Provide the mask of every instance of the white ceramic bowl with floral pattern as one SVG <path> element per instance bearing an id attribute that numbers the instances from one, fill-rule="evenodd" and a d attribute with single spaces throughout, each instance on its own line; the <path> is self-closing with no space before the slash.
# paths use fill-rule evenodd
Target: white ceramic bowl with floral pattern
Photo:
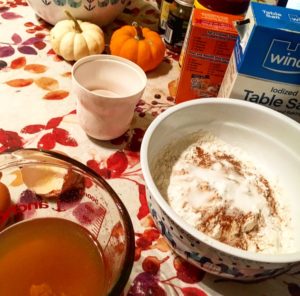
<path id="1" fill-rule="evenodd" d="M 102 26 L 106 25 L 112 22 L 116 17 L 122 13 L 124 9 L 128 2 L 128 0 L 28 0 L 28 4 L 31 6 L 35 13 L 47 22 L 53 25 L 55 25 L 59 20 L 68 19 L 64 11 L 67 10 L 76 18 L 79 20 L 91 22 L 96 24 Z"/>
<path id="2" fill-rule="evenodd" d="M 148 204 L 152 215 L 157 226 L 174 250 L 192 263 L 208 272 L 224 277 L 245 281 L 258 280 L 278 275 L 285 272 L 296 265 L 300 264 L 300 209 L 299 205 L 300 174 L 300 124 L 293 120 L 275 111 L 257 104 L 233 99 L 212 98 L 208 99 L 199 99 L 179 104 L 170 108 L 155 119 L 148 128 L 143 139 L 141 150 L 141 162 L 142 170 L 148 190 Z M 256 159 L 276 173 L 286 195 L 285 197 L 291 207 L 291 212 L 294 230 L 296 252 L 285 254 L 270 254 L 250 252 L 233 247 L 211 238 L 190 225 L 180 217 L 176 213 L 162 196 L 155 183 L 153 176 L 153 166 L 163 148 L 174 139 L 182 139 L 184 136 L 201 129 L 208 130 L 224 141 L 245 150 L 249 155 L 255 155 Z"/>

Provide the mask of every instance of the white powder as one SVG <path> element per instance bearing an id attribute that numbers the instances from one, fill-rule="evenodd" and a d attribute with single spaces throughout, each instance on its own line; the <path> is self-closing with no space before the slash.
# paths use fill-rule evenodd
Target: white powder
<path id="1" fill-rule="evenodd" d="M 246 153 L 239 148 L 228 144 L 207 131 L 200 131 L 167 146 L 153 169 L 155 181 L 159 189 L 172 208 L 188 223 L 199 230 L 216 239 L 233 246 L 246 250 L 268 253 L 285 253 L 295 251 L 291 249 L 293 233 L 290 226 L 287 209 L 280 198 L 282 194 L 279 189 L 266 178 Z"/>

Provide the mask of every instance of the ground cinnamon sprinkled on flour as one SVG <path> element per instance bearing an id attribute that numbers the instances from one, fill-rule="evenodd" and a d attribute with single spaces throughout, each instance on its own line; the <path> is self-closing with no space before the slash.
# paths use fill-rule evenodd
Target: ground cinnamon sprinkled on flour
<path id="1" fill-rule="evenodd" d="M 159 189 L 174 210 L 190 224 L 206 234 L 226 244 L 245 250 L 260 252 L 276 253 L 281 248 L 283 227 L 287 227 L 287 222 L 284 218 L 278 202 L 278 193 L 267 179 L 257 168 L 246 154 L 241 150 L 222 141 L 210 133 L 202 131 L 189 136 L 185 142 L 181 139 L 177 144 L 173 144 L 166 148 L 157 162 L 154 178 Z"/>
<path id="2" fill-rule="evenodd" d="M 198 162 L 199 160 L 198 165 L 202 167 L 206 167 L 206 168 L 211 166 L 213 162 L 212 163 L 212 159 L 210 155 L 210 154 L 204 152 L 204 150 L 197 146 L 196 149 L 197 154 L 196 155 Z"/>

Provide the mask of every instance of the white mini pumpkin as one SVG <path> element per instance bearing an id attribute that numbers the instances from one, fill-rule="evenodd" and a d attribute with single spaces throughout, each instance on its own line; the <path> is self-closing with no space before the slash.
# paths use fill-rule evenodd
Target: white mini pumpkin
<path id="1" fill-rule="evenodd" d="M 94 24 L 89 22 L 85 22 L 78 20 L 74 19 L 68 12 L 67 14 L 72 20 L 64 20 L 60 21 L 51 29 L 50 34 L 50 40 L 52 47 L 56 54 L 62 57 L 68 61 L 76 61 L 83 57 L 94 54 L 98 54 L 103 52 L 105 45 L 104 34 L 101 28 Z"/>

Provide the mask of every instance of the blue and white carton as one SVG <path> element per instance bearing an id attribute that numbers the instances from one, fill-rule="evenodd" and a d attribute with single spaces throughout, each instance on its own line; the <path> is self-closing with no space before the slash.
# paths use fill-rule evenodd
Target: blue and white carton
<path id="1" fill-rule="evenodd" d="M 239 34 L 236 44 L 218 94 L 219 97 L 228 97 L 245 100 L 267 106 L 276 110 L 300 122 L 300 11 L 286 8 L 252 2 L 243 21 L 236 24 Z"/>

